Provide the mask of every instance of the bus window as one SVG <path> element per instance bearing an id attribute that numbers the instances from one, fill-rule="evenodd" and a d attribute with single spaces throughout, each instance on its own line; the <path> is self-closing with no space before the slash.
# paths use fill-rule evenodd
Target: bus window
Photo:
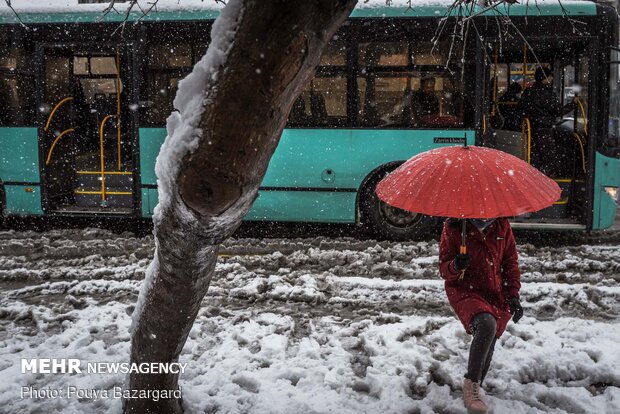
<path id="1" fill-rule="evenodd" d="M 71 78 L 70 74 L 71 67 L 69 58 L 59 55 L 48 55 L 46 59 L 45 73 L 46 91 L 45 101 L 49 103 L 56 102 L 65 97 L 72 96 L 71 85 L 67 80 Z"/>
<path id="2" fill-rule="evenodd" d="M 516 63 L 510 63 L 510 74 L 511 82 L 517 82 L 521 85 L 523 90 L 532 86 L 534 82 L 534 77 L 535 71 L 538 66 L 537 63 L 530 64 Z M 541 62 L 539 66 L 548 67 L 551 65 L 547 62 Z"/>
<path id="3" fill-rule="evenodd" d="M 452 127 L 463 126 L 463 102 L 460 84 L 451 77 L 443 74 L 421 76 L 417 75 L 401 74 L 403 75 L 363 76 L 358 78 L 358 116 L 357 120 L 362 126 L 377 127 L 399 127 L 403 126 L 416 127 Z"/>
<path id="4" fill-rule="evenodd" d="M 15 70 L 17 66 L 17 62 L 15 57 L 11 56 L 2 56 L 4 57 L 0 57 L 0 68 L 6 70 Z"/>
<path id="5" fill-rule="evenodd" d="M 418 66 L 446 66 L 449 62 L 452 66 L 462 58 L 462 47 L 458 41 L 450 42 L 443 41 L 436 44 L 433 42 L 416 42 L 412 44 L 411 59 L 411 64 Z"/>
<path id="6" fill-rule="evenodd" d="M 583 56 L 579 58 L 579 62 L 577 70 L 573 64 L 562 67 L 562 81 L 560 94 L 563 106 L 570 103 L 574 97 L 578 97 L 576 111 L 564 115 L 563 118 L 575 121 L 574 131 L 582 135 L 587 135 L 588 103 L 589 62 L 587 57 Z"/>
<path id="7" fill-rule="evenodd" d="M 342 39 L 338 38 L 339 39 L 334 39 L 328 43 L 321 57 L 320 61 L 319 66 L 346 66 L 346 44 Z"/>
<path id="8" fill-rule="evenodd" d="M 575 89 L 576 85 L 575 78 L 575 69 L 573 65 L 569 65 L 562 68 L 563 75 L 562 94 L 562 99 L 564 103 L 571 101 L 574 96 L 576 91 Z"/>
<path id="9" fill-rule="evenodd" d="M 345 77 L 341 76 L 335 76 L 331 77 L 318 77 L 312 80 L 295 102 L 289 116 L 289 126 L 310 126 L 314 127 L 331 126 L 342 126 L 346 124 L 347 116 L 347 82 Z"/>
<path id="10" fill-rule="evenodd" d="M 75 75 L 88 75 L 90 70 L 90 67 L 88 57 L 82 56 L 76 56 L 74 57 L 73 66 L 73 71 Z"/>
<path id="11" fill-rule="evenodd" d="M 0 126 L 7 126 L 30 125 L 33 121 L 34 97 L 34 77 L 24 70 L 25 64 L 25 57 L 22 53 L 23 51 L 12 48 L 2 49 L 0 45 L 0 80 Z M 9 45 L 3 42 L 3 45 Z"/>
<path id="12" fill-rule="evenodd" d="M 147 84 L 146 93 L 148 101 L 148 107 L 143 120 L 146 124 L 154 126 L 163 126 L 168 115 L 172 112 L 173 108 L 172 103 L 178 88 L 179 77 L 164 73 L 158 73 L 156 72 L 147 74 Z"/>
<path id="13" fill-rule="evenodd" d="M 179 81 L 191 71 L 193 65 L 204 55 L 207 45 L 203 43 L 198 43 L 194 45 L 187 43 L 172 44 L 168 43 L 156 43 L 149 46 L 147 53 L 147 64 L 146 83 L 142 90 L 146 97 L 146 109 L 141 118 L 143 124 L 151 126 L 163 126 L 167 117 L 173 110 L 173 101 L 177 91 Z"/>
<path id="14" fill-rule="evenodd" d="M 361 66 L 369 67 L 384 66 L 408 66 L 408 42 L 374 42 L 372 43 L 361 43 L 359 46 L 359 62 Z"/>
<path id="15" fill-rule="evenodd" d="M 73 74 L 79 76 L 79 88 L 76 89 L 74 84 L 73 96 L 84 103 L 91 105 L 96 102 L 101 107 L 99 112 L 107 114 L 116 112 L 116 102 L 115 98 L 117 91 L 117 81 L 116 77 L 117 73 L 116 58 L 113 56 L 73 56 Z M 108 101 L 108 105 L 102 105 L 102 101 Z M 107 78 L 100 75 L 109 75 Z M 122 93 L 122 81 L 120 87 Z"/>
<path id="16" fill-rule="evenodd" d="M 208 43 L 193 43 L 192 48 L 193 46 L 193 62 L 195 63 L 199 61 L 206 54 L 207 46 L 208 48 Z"/>
<path id="17" fill-rule="evenodd" d="M 508 65 L 504 64 L 500 64 L 491 66 L 491 78 L 495 88 L 495 93 L 496 103 L 499 103 L 498 98 L 508 90 L 509 82 L 509 73 L 510 69 Z"/>
<path id="18" fill-rule="evenodd" d="M 116 91 L 116 79 L 112 78 L 90 78 L 88 79 L 81 79 L 80 84 L 85 102 L 90 104 L 97 100 L 101 100 L 103 97 L 110 98 L 110 109 L 105 113 L 115 113 L 115 109 L 116 101 L 111 97 L 115 97 Z M 122 82 L 121 84 L 121 93 L 122 91 Z"/>
<path id="19" fill-rule="evenodd" d="M 582 57 L 579 61 L 579 68 L 577 76 L 578 77 L 576 95 L 578 97 L 577 120 L 578 130 L 583 131 L 587 131 L 588 107 L 589 92 L 588 87 L 589 83 L 590 69 L 589 61 L 587 57 Z"/>
<path id="20" fill-rule="evenodd" d="M 117 73 L 116 61 L 115 57 L 108 56 L 104 57 L 90 57 L 90 73 L 93 75 L 116 75 Z"/>
<path id="21" fill-rule="evenodd" d="M 192 66 L 192 54 L 191 45 L 187 44 L 156 44 L 149 47 L 147 56 L 148 66 L 150 68 L 162 69 L 171 68 L 186 68 Z"/>
<path id="22" fill-rule="evenodd" d="M 504 129 L 515 130 L 520 129 L 520 117 L 513 116 L 513 120 L 507 122 L 506 117 L 510 118 L 517 110 L 516 94 L 508 91 L 510 84 L 510 66 L 504 63 L 499 63 L 496 59 L 491 67 L 490 75 L 491 79 L 491 93 L 490 100 L 489 121 L 491 126 L 496 129 Z M 515 86 L 513 86 L 511 91 L 515 91 Z"/>
<path id="23" fill-rule="evenodd" d="M 463 92 L 461 75 L 462 71 L 457 67 L 462 49 L 459 43 L 422 41 L 379 41 L 359 44 L 359 63 L 357 79 L 357 113 L 356 122 L 362 127 L 417 127 L 422 128 L 459 127 L 463 126 Z"/>
<path id="24" fill-rule="evenodd" d="M 408 78 L 404 77 L 373 77 L 370 76 L 358 78 L 358 99 L 359 105 L 358 118 L 358 122 L 365 126 L 398 125 L 408 125 L 412 119 L 405 112 L 405 104 Z"/>
<path id="25" fill-rule="evenodd" d="M 287 126 L 292 127 L 339 127 L 347 125 L 347 64 L 346 44 L 342 36 L 336 35 L 327 45 L 321 57 L 319 65 L 316 70 L 315 77 L 296 100 L 290 112 Z"/>

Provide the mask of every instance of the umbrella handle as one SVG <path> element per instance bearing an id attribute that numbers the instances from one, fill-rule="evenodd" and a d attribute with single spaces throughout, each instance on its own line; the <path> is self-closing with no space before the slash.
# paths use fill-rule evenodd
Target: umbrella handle
<path id="1" fill-rule="evenodd" d="M 466 240 L 466 219 L 463 218 L 462 221 L 461 238 L 462 238 L 460 247 L 459 252 L 461 254 L 465 254 L 467 253 Z"/>
<path id="2" fill-rule="evenodd" d="M 459 253 L 462 254 L 467 254 L 466 237 L 466 219 L 462 218 L 462 234 L 461 232 L 462 239 L 461 244 L 459 248 Z M 464 278 L 465 270 L 462 270 L 459 277 L 459 280 L 462 280 Z"/>

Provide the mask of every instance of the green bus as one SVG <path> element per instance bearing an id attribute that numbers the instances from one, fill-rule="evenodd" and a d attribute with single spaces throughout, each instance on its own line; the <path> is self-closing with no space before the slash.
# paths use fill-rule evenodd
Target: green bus
<path id="1" fill-rule="evenodd" d="M 443 2 L 410 7 L 358 7 L 327 46 L 315 76 L 295 104 L 255 202 L 245 220 L 323 223 L 364 223 L 384 236 L 406 240 L 435 226 L 439 220 L 385 206 L 373 193 L 376 183 L 405 160 L 422 151 L 446 145 L 490 145 L 528 160 L 535 135 L 524 117 L 518 131 L 506 130 L 502 97 L 512 82 L 527 87 L 539 65 L 554 70 L 554 90 L 563 103 L 577 95 L 579 107 L 564 117 L 557 127 L 570 137 L 562 141 L 564 172 L 553 177 L 562 187 L 562 197 L 556 204 L 538 213 L 512 218 L 514 227 L 555 230 L 596 230 L 611 227 L 616 213 L 620 175 L 620 119 L 617 34 L 618 15 L 613 8 L 596 2 L 544 2 L 489 7 L 450 8 Z M 0 9 L 0 209 L 3 216 L 104 217 L 150 218 L 159 199 L 154 164 L 166 134 L 166 118 L 174 109 L 173 100 L 179 83 L 206 51 L 211 25 L 218 12 L 213 9 L 160 9 L 145 16 L 132 12 L 123 26 L 124 13 L 103 15 L 91 5 L 79 5 L 57 10 L 18 10 L 20 22 L 8 9 Z M 552 163 L 559 155 L 550 152 L 545 159 Z"/>

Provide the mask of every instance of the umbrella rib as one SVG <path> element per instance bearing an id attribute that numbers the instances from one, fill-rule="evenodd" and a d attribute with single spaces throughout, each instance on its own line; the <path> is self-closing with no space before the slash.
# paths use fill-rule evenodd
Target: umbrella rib
<path id="1" fill-rule="evenodd" d="M 503 185 L 498 186 L 498 191 L 493 191 L 492 196 L 497 206 L 501 206 L 501 210 L 497 213 L 497 217 L 505 217 L 512 216 L 513 209 L 509 206 L 519 200 L 525 200 L 525 197 L 522 197 L 517 200 L 512 193 L 509 192 L 511 186 L 505 185 L 510 182 L 510 177 L 500 166 L 500 164 L 508 164 L 511 160 L 502 153 L 501 153 L 496 160 L 494 167 L 493 165 L 494 171 L 493 175 L 498 183 L 502 183 Z M 502 173 L 506 176 L 507 177 L 502 177 Z M 520 192 L 520 187 L 516 190 Z"/>

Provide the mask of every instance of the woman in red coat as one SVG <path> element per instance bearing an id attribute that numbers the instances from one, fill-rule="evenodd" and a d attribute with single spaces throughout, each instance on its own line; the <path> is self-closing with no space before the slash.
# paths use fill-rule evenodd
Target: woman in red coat
<path id="1" fill-rule="evenodd" d="M 465 406 L 472 413 L 487 413 L 487 407 L 479 393 L 479 388 L 489 368 L 496 339 L 502 335 L 512 314 L 515 323 L 522 317 L 523 311 L 519 301 L 520 280 L 515 239 L 507 219 L 468 219 L 466 225 L 466 235 L 467 254 L 460 254 L 462 220 L 448 219 L 444 224 L 440 245 L 439 260 L 440 273 L 445 282 L 445 287 L 449 302 L 468 333 L 473 335 L 463 389 Z"/>

